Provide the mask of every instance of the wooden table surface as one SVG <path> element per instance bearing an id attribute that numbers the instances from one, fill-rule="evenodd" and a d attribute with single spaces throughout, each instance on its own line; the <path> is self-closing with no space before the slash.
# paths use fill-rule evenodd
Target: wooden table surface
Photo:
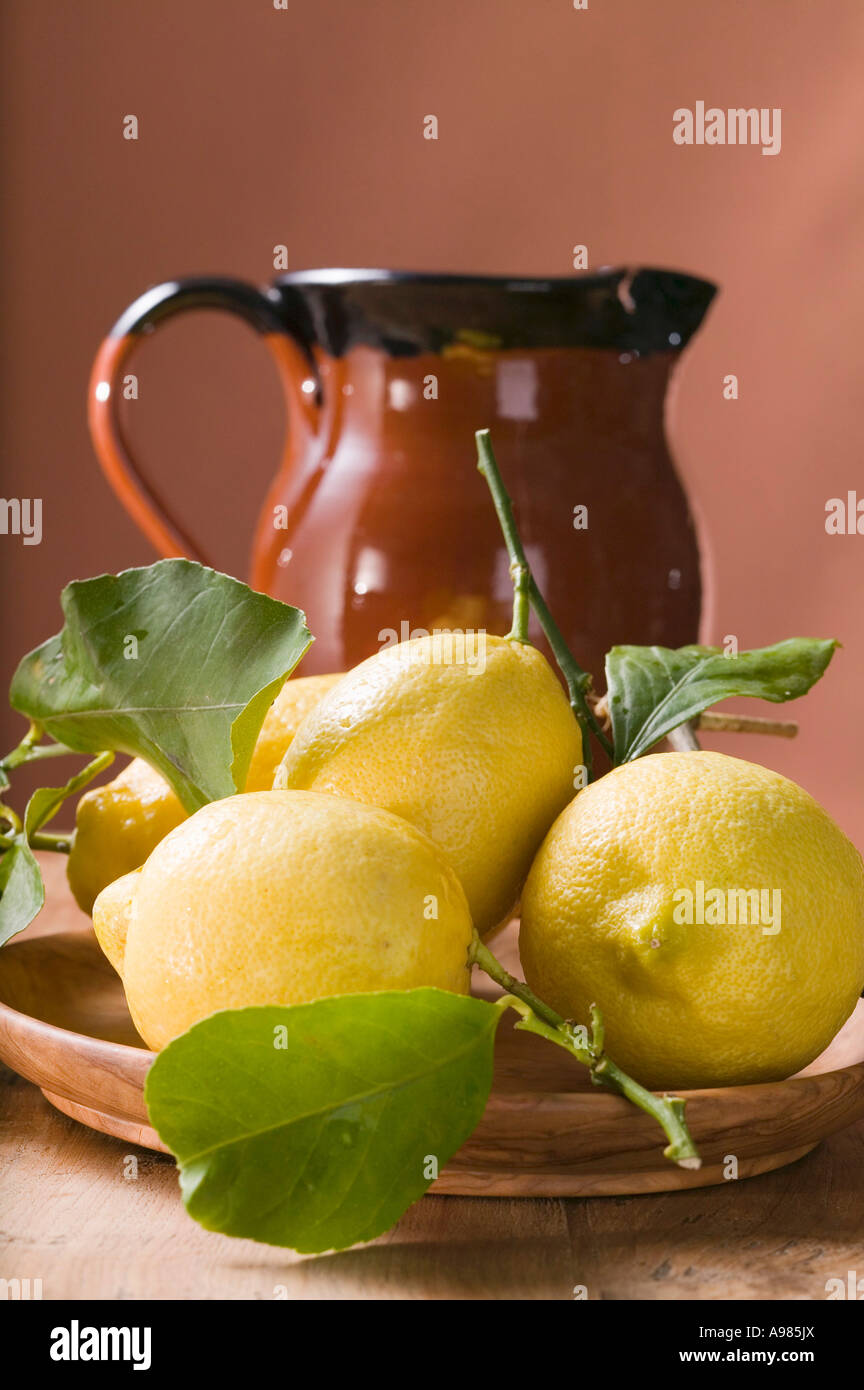
<path id="1" fill-rule="evenodd" d="M 708 1188 L 642 1197 L 542 1200 L 426 1196 L 385 1236 L 368 1246 L 325 1256 L 307 1257 L 206 1232 L 187 1216 L 179 1199 L 174 1161 L 91 1131 L 53 1110 L 35 1087 L 0 1066 L 0 1278 L 41 1279 L 44 1299 L 423 1299 L 570 1300 L 575 1286 L 585 1286 L 589 1299 L 825 1300 L 826 1280 L 864 1272 L 864 1122 L 840 1133 L 794 1165 L 758 1178 Z M 48 864 L 50 908 L 31 930 L 54 930 L 87 925 L 66 894 L 59 863 Z"/>

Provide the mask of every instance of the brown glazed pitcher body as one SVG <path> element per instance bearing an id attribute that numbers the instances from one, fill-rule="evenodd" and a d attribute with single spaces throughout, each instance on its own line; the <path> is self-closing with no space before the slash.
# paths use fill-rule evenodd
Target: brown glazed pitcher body
<path id="1" fill-rule="evenodd" d="M 474 430 L 488 426 L 535 576 L 577 659 L 602 688 L 602 655 L 615 642 L 679 646 L 697 639 L 700 608 L 699 553 L 689 507 L 666 446 L 663 407 L 671 370 L 704 316 L 716 288 L 704 280 L 668 271 L 616 269 L 556 280 L 414 274 L 382 271 L 306 271 L 282 277 L 267 291 L 226 279 L 183 279 L 147 292 L 125 313 L 99 351 L 91 382 L 90 420 L 99 459 L 122 500 L 163 554 L 201 556 L 132 463 L 119 431 L 115 408 L 120 370 L 139 334 L 184 308 L 216 307 L 236 311 L 264 335 L 279 364 L 288 401 L 289 429 L 285 453 L 262 510 L 254 541 L 250 578 L 252 585 L 304 609 L 315 639 L 302 673 L 346 669 L 390 641 L 438 627 L 506 632 L 513 603 L 507 556 L 485 483 L 476 470 Z"/>

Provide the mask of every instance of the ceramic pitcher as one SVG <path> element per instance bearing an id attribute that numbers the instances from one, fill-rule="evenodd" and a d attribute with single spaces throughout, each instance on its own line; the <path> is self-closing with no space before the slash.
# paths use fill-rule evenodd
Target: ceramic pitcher
<path id="1" fill-rule="evenodd" d="M 666 444 L 663 409 L 671 374 L 716 293 L 708 281 L 668 270 L 619 268 L 553 280 L 366 270 L 313 270 L 285 275 L 264 289 L 226 277 L 181 278 L 145 292 L 120 318 L 96 355 L 88 410 L 96 453 L 119 498 L 161 554 L 207 559 L 150 484 L 124 442 L 116 409 L 122 372 L 139 338 L 179 312 L 208 308 L 233 311 L 262 335 L 277 363 L 287 400 L 288 430 L 283 458 L 259 514 L 248 579 L 253 586 L 303 608 L 316 639 L 302 673 L 345 669 L 396 638 L 441 627 L 506 632 L 512 603 L 507 557 L 484 481 L 476 471 L 474 431 L 488 427 L 536 578 L 579 663 L 602 683 L 602 655 L 613 642 L 680 644 L 697 639 L 700 608 L 699 553 L 688 502 Z"/>

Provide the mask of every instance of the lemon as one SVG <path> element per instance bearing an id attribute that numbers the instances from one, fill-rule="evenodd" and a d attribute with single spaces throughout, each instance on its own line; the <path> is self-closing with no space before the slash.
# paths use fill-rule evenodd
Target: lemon
<path id="1" fill-rule="evenodd" d="M 109 886 L 95 901 L 93 918 L 96 935 L 123 980 L 131 1015 L 142 1037 L 155 1050 L 215 1010 L 267 1004 L 294 1004 L 336 994 L 430 986 L 467 994 L 472 923 L 462 887 L 442 851 L 412 825 L 384 811 L 316 793 L 270 791 L 239 795 L 208 804 L 163 838 L 140 870 Z"/>
<path id="2" fill-rule="evenodd" d="M 562 688 L 545 658 L 530 644 L 490 635 L 442 632 L 389 646 L 353 669 L 324 696 L 299 727 L 277 773 L 275 786 L 328 792 L 382 807 L 418 826 L 445 850 L 462 882 L 477 929 L 484 934 L 508 918 L 537 849 L 551 823 L 573 794 L 575 768 L 582 762 L 580 731 Z"/>
<path id="3" fill-rule="evenodd" d="M 245 792 L 271 790 L 275 770 L 294 737 L 299 725 L 311 709 L 315 707 L 328 690 L 342 679 L 342 673 L 288 679 L 265 716 L 252 756 L 244 788 Z"/>
<path id="4" fill-rule="evenodd" d="M 653 754 L 618 768 L 581 792 L 555 823 L 536 858 L 523 893 L 520 952 L 530 988 L 565 1017 L 586 1023 L 592 1001 L 603 1009 L 609 1055 L 650 1088 L 705 1087 L 776 1080 L 802 1069 L 826 1047 L 852 1010 L 864 984 L 864 867 L 857 851 L 818 803 L 797 784 L 763 767 L 709 751 Z"/>
<path id="5" fill-rule="evenodd" d="M 112 781 L 83 794 L 76 809 L 76 831 L 67 867 L 68 880 L 79 906 L 88 914 L 99 891 L 117 878 L 141 865 L 158 842 L 186 816 L 180 801 L 162 777 L 143 759 L 135 759 Z M 244 791 L 257 791 L 271 788 L 274 770 L 285 752 L 300 721 L 326 691 L 341 678 L 339 674 L 294 679 L 287 681 L 266 714 L 252 757 Z"/>
<path id="6" fill-rule="evenodd" d="M 99 905 L 97 938 L 104 953 L 122 979 L 127 933 L 131 919 L 132 905 L 136 893 L 141 870 L 140 866 L 102 889 L 96 900 Z M 97 910 L 94 903 L 94 915 Z"/>

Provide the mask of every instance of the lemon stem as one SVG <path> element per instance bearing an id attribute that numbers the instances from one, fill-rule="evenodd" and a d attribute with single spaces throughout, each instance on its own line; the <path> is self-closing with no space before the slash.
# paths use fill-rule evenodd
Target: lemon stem
<path id="1" fill-rule="evenodd" d="M 469 954 L 469 963 L 477 965 L 509 994 L 520 1000 L 540 1019 L 554 1029 L 560 1028 L 564 1021 L 558 1014 L 537 997 L 523 981 L 519 981 L 504 968 L 475 931 Z"/>
<path id="2" fill-rule="evenodd" d="M 60 743 L 53 742 L 46 744 L 39 744 L 42 734 L 40 726 L 32 723 L 27 734 L 18 746 L 0 760 L 0 767 L 5 771 L 10 771 L 23 764 L 59 756 L 70 755 L 75 751 Z"/>
<path id="3" fill-rule="evenodd" d="M 33 850 L 47 850 L 67 854 L 71 853 L 72 844 L 74 839 L 74 832 L 59 833 L 45 832 L 36 832 L 28 837 L 28 843 Z M 8 836 L 0 834 L 0 853 L 13 848 L 16 842 Z M 0 819 L 4 813 L 0 811 Z"/>
<path id="4" fill-rule="evenodd" d="M 513 619 L 511 629 L 507 635 L 510 639 L 527 642 L 530 613 L 530 596 L 531 572 L 515 521 L 511 500 L 504 486 L 492 448 L 488 430 L 480 430 L 475 433 L 478 453 L 478 470 L 484 478 L 491 493 L 510 561 L 510 575 L 514 588 Z"/>
<path id="5" fill-rule="evenodd" d="M 0 833 L 0 855 L 12 849 L 26 831 L 27 842 L 33 850 L 47 850 L 67 854 L 71 852 L 75 834 L 74 830 L 56 833 L 43 830 L 42 826 L 55 815 L 65 801 L 82 790 L 114 761 L 115 753 L 109 750 L 98 754 L 62 788 L 54 789 L 40 813 L 31 814 L 29 804 L 23 823 L 15 811 L 4 802 L 0 802 L 0 821 L 10 827 L 12 833 Z M 77 751 L 60 744 L 49 744 L 40 749 L 35 743 L 35 738 L 42 736 L 37 726 L 32 724 L 30 732 L 15 750 L 0 762 L 3 772 L 39 758 L 73 754 Z"/>
<path id="6" fill-rule="evenodd" d="M 513 617 L 511 629 L 507 636 L 512 640 L 528 642 L 528 626 L 530 618 L 530 600 L 529 595 L 530 571 L 522 565 L 511 564 L 510 572 L 514 590 Z"/>
<path id="7" fill-rule="evenodd" d="M 8 806 L 4 802 L 0 802 L 0 821 L 9 826 L 11 829 L 13 837 L 19 835 L 23 832 L 23 826 L 20 818 L 12 807 Z M 3 836 L 4 847 L 10 847 L 14 843 L 14 839 L 10 840 L 7 836 Z"/>
<path id="8" fill-rule="evenodd" d="M 492 447 L 489 429 L 482 429 L 475 433 L 478 456 L 478 470 L 484 478 L 490 491 L 510 560 L 510 572 L 514 586 L 513 624 L 508 637 L 526 642 L 529 611 L 533 607 L 567 686 L 570 703 L 582 733 L 583 752 L 588 780 L 592 772 L 592 754 L 589 731 L 594 733 L 607 755 L 611 758 L 613 751 L 611 742 L 604 733 L 586 701 L 592 678 L 578 666 L 533 577 L 515 521 L 511 500 L 505 488 Z"/>
<path id="9" fill-rule="evenodd" d="M 477 965 L 507 992 L 502 1002 L 521 1015 L 515 1027 L 535 1034 L 566 1050 L 588 1069 L 593 1083 L 615 1091 L 657 1121 L 669 1141 L 663 1155 L 685 1169 L 699 1169 L 701 1160 L 688 1128 L 685 1116 L 686 1103 L 681 1097 L 658 1095 L 644 1088 L 620 1068 L 604 1050 L 605 1033 L 601 1011 L 593 1004 L 591 1008 L 591 1037 L 585 1046 L 581 1039 L 588 1031 L 565 1020 L 535 995 L 523 981 L 519 981 L 506 970 L 475 932 L 469 954 L 470 963 Z"/>
<path id="10" fill-rule="evenodd" d="M 74 831 L 56 833 L 44 831 L 34 832 L 29 839 L 30 846 L 35 850 L 49 850 L 70 855 L 74 838 Z"/>

